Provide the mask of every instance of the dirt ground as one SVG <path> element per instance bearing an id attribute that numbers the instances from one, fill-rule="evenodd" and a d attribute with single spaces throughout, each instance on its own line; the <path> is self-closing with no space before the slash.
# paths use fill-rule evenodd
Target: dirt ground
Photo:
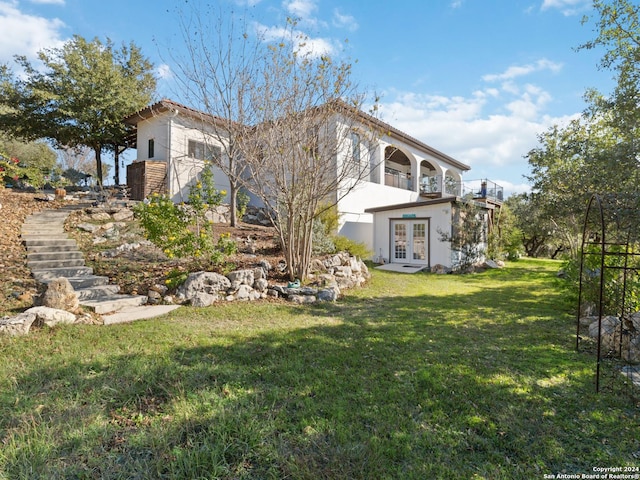
<path id="1" fill-rule="evenodd" d="M 101 253 L 122 243 L 130 243 L 142 240 L 142 233 L 134 222 L 123 230 L 126 235 L 105 244 L 95 245 L 90 234 L 80 233 L 72 228 L 71 236 L 77 240 L 84 254 L 87 265 L 93 267 L 95 274 L 109 276 L 112 283 L 119 285 L 122 293 L 135 293 L 144 294 L 155 285 L 165 285 L 168 276 L 205 269 L 224 273 L 243 268 L 252 268 L 265 259 L 274 267 L 269 274 L 269 282 L 286 283 L 287 279 L 277 268 L 278 262 L 282 259 L 273 228 L 242 223 L 235 228 L 220 224 L 219 232 L 229 233 L 237 242 L 239 253 L 228 258 L 223 264 L 215 266 L 187 261 L 167 259 L 156 247 L 145 247 L 110 259 Z M 39 292 L 39 287 L 26 265 L 26 251 L 20 237 L 21 228 L 27 216 L 43 209 L 61 207 L 65 202 L 46 202 L 42 193 L 31 193 L 5 189 L 0 189 L 0 303 L 0 316 L 14 315 L 33 305 L 34 298 Z M 68 224 L 77 223 L 79 219 L 71 216 Z"/>

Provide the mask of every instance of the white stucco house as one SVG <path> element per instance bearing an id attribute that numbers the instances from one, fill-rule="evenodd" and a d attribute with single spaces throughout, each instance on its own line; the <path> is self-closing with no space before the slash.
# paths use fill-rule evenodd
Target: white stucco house
<path id="1" fill-rule="evenodd" d="M 493 211 L 501 205 L 503 189 L 489 181 L 477 181 L 472 188 L 461 179 L 470 167 L 446 154 L 361 111 L 353 110 L 359 128 L 352 131 L 350 141 L 339 160 L 359 163 L 365 177 L 342 198 L 336 193 L 338 212 L 340 216 L 339 234 L 364 243 L 374 252 L 373 258 L 379 262 L 408 264 L 427 267 L 437 264 L 450 266 L 456 261 L 448 243 L 440 241 L 439 231 L 451 230 L 453 205 L 463 197 L 476 199 L 487 211 L 487 222 L 491 221 Z M 155 191 L 168 194 L 174 201 L 186 201 L 189 187 L 203 167 L 206 160 L 220 155 L 222 137 L 208 135 L 202 125 L 222 125 L 222 120 L 169 100 L 162 100 L 126 118 L 125 122 L 136 128 L 137 158 L 127 169 L 127 180 L 133 199 L 140 200 Z M 225 175 L 218 168 L 214 173 L 217 189 L 228 190 L 229 183 Z M 362 135 L 363 129 L 375 130 L 375 136 Z M 352 187 L 345 181 L 345 188 Z"/>

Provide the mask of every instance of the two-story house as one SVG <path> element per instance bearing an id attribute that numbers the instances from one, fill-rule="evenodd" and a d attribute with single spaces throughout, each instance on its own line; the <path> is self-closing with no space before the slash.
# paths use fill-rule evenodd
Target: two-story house
<path id="1" fill-rule="evenodd" d="M 362 111 L 351 110 L 359 127 L 350 132 L 350 145 L 346 146 L 343 160 L 358 163 L 365 177 L 354 185 L 345 185 L 349 193 L 342 197 L 336 192 L 337 209 L 340 216 L 339 234 L 367 244 L 374 253 L 374 259 L 385 262 L 408 264 L 425 267 L 437 264 L 450 265 L 456 260 L 448 242 L 441 242 L 439 232 L 450 230 L 453 219 L 453 206 L 464 194 L 481 200 L 487 211 L 487 223 L 492 219 L 491 213 L 502 200 L 502 189 L 491 182 L 479 183 L 472 193 L 462 181 L 462 176 L 470 167 Z M 133 199 L 141 200 L 154 191 L 166 193 L 175 201 L 186 201 L 189 187 L 202 169 L 205 161 L 220 156 L 224 135 L 210 133 L 212 128 L 224 128 L 224 121 L 170 100 L 162 100 L 126 118 L 125 122 L 136 127 L 137 145 L 137 158 L 127 169 L 127 180 Z M 221 170 L 215 169 L 214 174 L 217 189 L 228 190 L 228 180 Z M 374 130 L 376 135 L 362 134 Z"/>

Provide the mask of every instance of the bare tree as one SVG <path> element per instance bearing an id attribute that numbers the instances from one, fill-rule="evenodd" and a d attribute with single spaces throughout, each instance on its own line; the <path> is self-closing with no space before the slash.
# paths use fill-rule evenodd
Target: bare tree
<path id="1" fill-rule="evenodd" d="M 253 190 L 261 199 L 279 234 L 291 278 L 306 279 L 311 260 L 313 223 L 322 210 L 334 205 L 367 178 L 371 171 L 370 150 L 375 148 L 378 134 L 371 121 L 373 117 L 360 111 L 366 96 L 351 79 L 351 64 L 347 62 L 334 62 L 329 55 L 319 55 L 308 46 L 307 37 L 296 31 L 296 22 L 289 22 L 283 37 L 267 44 L 268 53 L 262 66 L 261 76 L 252 85 L 251 109 L 257 120 L 255 134 L 242 144 L 244 157 L 250 168 Z"/>
<path id="2" fill-rule="evenodd" d="M 335 62 L 330 56 L 314 51 L 307 36 L 298 31 L 296 22 L 290 19 L 277 37 L 255 28 L 256 22 L 249 22 L 246 17 L 237 17 L 234 12 L 204 12 L 197 5 L 191 12 L 180 16 L 184 43 L 187 48 L 187 58 L 177 62 L 180 75 L 181 97 L 211 117 L 211 125 L 204 126 L 222 147 L 224 153 L 215 163 L 230 179 L 232 219 L 235 225 L 236 193 L 242 185 L 261 200 L 278 233 L 286 259 L 290 279 L 307 277 L 311 259 L 313 222 L 322 209 L 334 205 L 370 174 L 371 164 L 368 150 L 376 146 L 373 117 L 361 111 L 366 96 L 351 79 L 351 64 L 346 61 Z"/>
<path id="3" fill-rule="evenodd" d="M 237 226 L 237 195 L 243 184 L 247 165 L 242 159 L 238 144 L 242 138 L 251 134 L 251 126 L 255 120 L 245 106 L 254 80 L 258 75 L 261 43 L 259 38 L 248 33 L 249 27 L 246 16 L 237 16 L 234 11 L 228 11 L 208 5 L 204 8 L 201 4 L 191 3 L 191 10 L 180 10 L 177 16 L 186 53 L 172 58 L 178 72 L 176 78 L 180 99 L 207 114 L 201 118 L 201 127 L 205 133 L 204 137 L 215 141 L 223 153 L 211 160 L 229 178 L 231 226 Z"/>

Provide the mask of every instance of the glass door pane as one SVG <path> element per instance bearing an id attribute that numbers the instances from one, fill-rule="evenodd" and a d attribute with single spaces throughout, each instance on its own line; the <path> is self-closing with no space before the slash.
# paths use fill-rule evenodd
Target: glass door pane
<path id="1" fill-rule="evenodd" d="M 413 226 L 412 251 L 412 258 L 415 260 L 419 260 L 424 261 L 426 258 L 426 223 L 414 223 Z"/>
<path id="2" fill-rule="evenodd" d="M 407 258 L 407 231 L 406 224 L 402 223 L 396 223 L 394 226 L 394 259 L 403 260 Z"/>

